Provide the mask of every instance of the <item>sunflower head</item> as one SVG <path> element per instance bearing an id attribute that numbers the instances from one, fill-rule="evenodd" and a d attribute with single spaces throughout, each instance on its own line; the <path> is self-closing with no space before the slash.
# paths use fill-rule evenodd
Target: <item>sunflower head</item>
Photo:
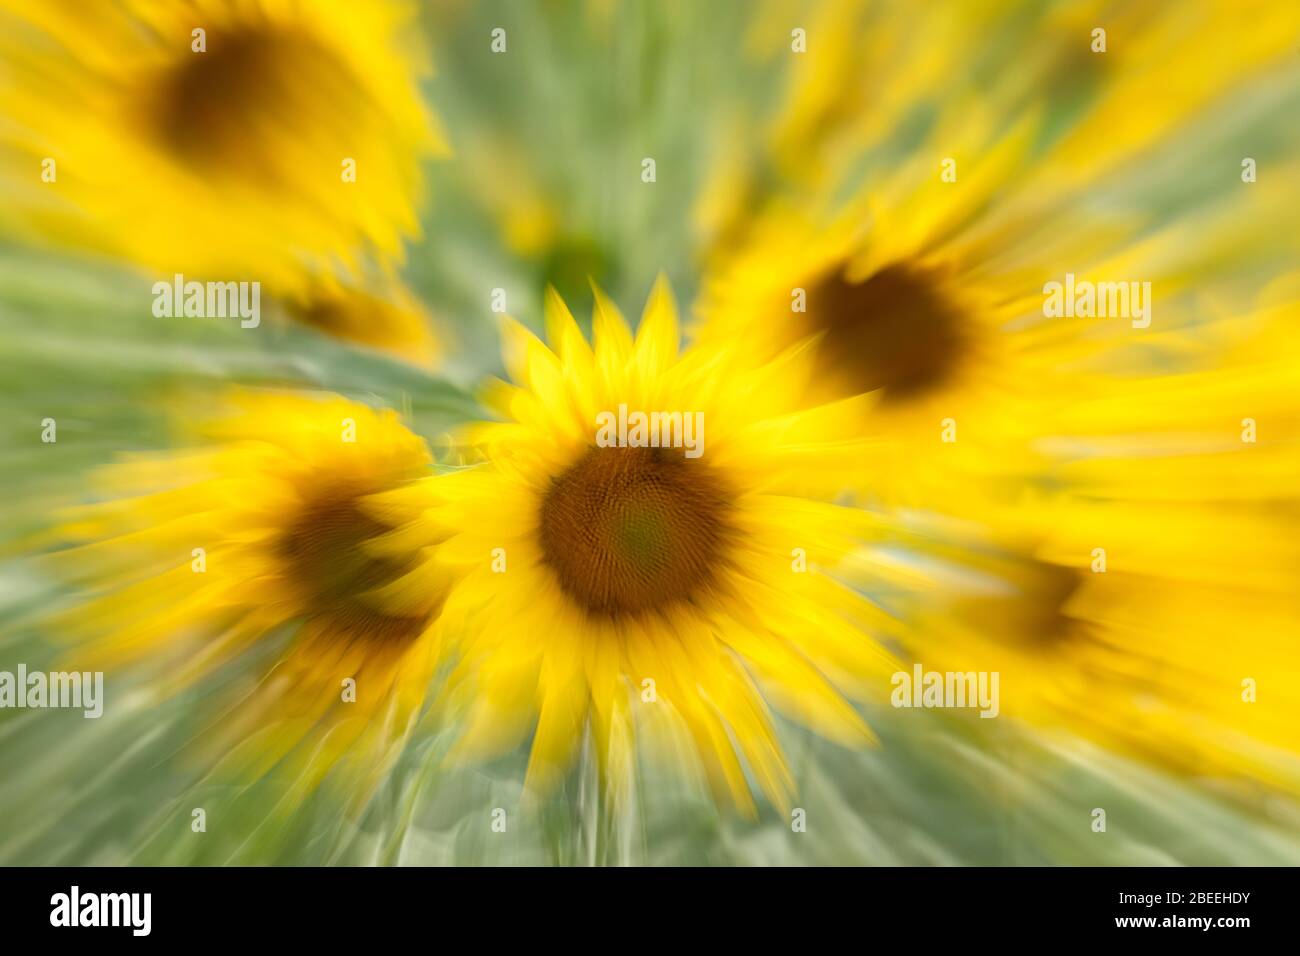
<path id="1" fill-rule="evenodd" d="M 941 269 L 918 264 L 891 264 L 857 282 L 849 278 L 846 266 L 830 269 L 809 288 L 806 333 L 818 337 L 817 356 L 820 366 L 846 395 L 879 391 L 883 402 L 893 405 L 906 403 L 911 398 L 937 392 L 952 381 L 963 362 L 971 325 L 946 288 Z"/>
<path id="2" fill-rule="evenodd" d="M 418 232 L 416 209 L 423 190 L 420 161 L 443 147 L 441 136 L 422 103 L 418 84 L 427 67 L 409 35 L 412 8 L 394 0 L 367 4 L 271 2 L 228 4 L 208 0 L 84 5 L 68 3 L 32 4 L 6 0 L 0 4 L 0 53 L 9 68 L 0 82 L 0 98 L 9 127 L 6 148 L 26 157 L 15 169 L 49 156 L 58 162 L 57 203 L 24 180 L 6 184 L 21 218 L 47 238 L 111 250 L 161 273 L 185 272 L 201 279 L 258 279 L 282 294 L 301 293 L 312 274 L 357 273 L 368 263 L 386 266 L 401 257 L 403 239 Z"/>
<path id="3" fill-rule="evenodd" d="M 714 584 L 715 574 L 724 563 L 735 532 L 730 524 L 733 501 L 722 477 L 704 465 L 665 448 L 592 447 L 562 474 L 555 477 L 539 508 L 538 541 L 543 558 L 565 595 L 592 614 L 614 618 L 644 614 L 706 594 Z"/>
<path id="4" fill-rule="evenodd" d="M 176 689 L 237 661 L 256 648 L 273 650 L 270 667 L 251 673 L 247 695 L 209 733 L 221 751 L 256 733 L 258 747 L 240 749 L 240 758 L 263 770 L 288 757 L 300 780 L 314 782 L 345 754 L 368 770 L 399 738 L 422 700 L 433 667 L 435 631 L 447 584 L 424 559 L 438 537 L 412 524 L 421 508 L 408 493 L 430 464 L 424 443 L 393 416 L 338 397 L 236 392 L 228 396 L 228 412 L 201 423 L 193 450 L 164 458 L 149 457 L 111 467 L 101 476 L 108 498 L 71 514 L 60 533 L 76 545 L 54 556 L 55 565 L 95 592 L 61 623 L 78 642 L 71 652 L 80 661 L 109 669 L 134 666 L 153 671 L 163 692 Z"/>
<path id="5" fill-rule="evenodd" d="M 426 369 L 432 369 L 440 358 L 441 348 L 434 331 L 433 320 L 424 306 L 407 288 L 395 281 L 387 281 L 374 289 L 324 282 L 315 283 L 302 294 L 288 297 L 283 304 L 287 316 L 300 324 L 335 338 L 376 349 Z"/>
<path id="6" fill-rule="evenodd" d="M 844 423 L 861 410 L 840 406 L 797 412 L 791 393 L 802 373 L 794 361 L 737 372 L 735 364 L 713 350 L 680 351 L 675 306 L 663 282 L 653 291 L 636 335 L 599 291 L 590 346 L 557 294 L 548 294 L 545 314 L 553 349 L 515 323 L 507 323 L 505 357 L 513 382 L 497 382 L 485 394 L 503 420 L 474 427 L 465 435 L 484 460 L 478 465 L 427 482 L 443 504 L 431 512 L 451 534 L 438 553 L 460 569 L 446 612 L 467 623 L 458 647 L 468 724 L 458 752 L 464 756 L 500 753 L 532 733 L 530 784 L 546 787 L 563 774 L 579 742 L 590 733 L 607 783 L 619 783 L 632 766 L 633 730 L 670 726 L 693 743 L 691 762 L 721 797 L 752 810 L 749 776 L 780 806 L 792 792 L 768 701 L 837 741 L 862 744 L 871 736 L 841 691 L 863 692 L 889 657 L 862 632 L 888 629 L 888 618 L 826 573 L 866 531 L 863 515 L 802 498 L 813 476 L 836 483 L 857 459 L 841 437 Z M 698 455 L 679 443 L 613 428 L 613 418 L 644 413 L 648 421 L 695 422 Z"/>

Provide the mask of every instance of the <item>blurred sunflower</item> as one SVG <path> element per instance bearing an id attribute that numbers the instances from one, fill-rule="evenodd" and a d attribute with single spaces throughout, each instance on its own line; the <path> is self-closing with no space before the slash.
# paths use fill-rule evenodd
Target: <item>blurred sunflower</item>
<path id="1" fill-rule="evenodd" d="M 857 484 L 862 492 L 894 502 L 930 506 L 952 494 L 951 474 L 965 476 L 959 496 L 1006 494 L 1048 466 L 1037 445 L 1047 419 L 1091 389 L 1099 355 L 1124 360 L 1114 343 L 1139 335 L 1128 316 L 1079 321 L 1045 317 L 1044 282 L 1071 274 L 1082 283 L 1141 277 L 1160 299 L 1160 323 L 1190 329 L 1203 317 L 1204 301 L 1246 278 L 1259 276 L 1294 252 L 1284 225 L 1297 200 L 1293 162 L 1283 160 L 1277 180 L 1240 189 L 1235 144 L 1224 146 L 1222 125 L 1187 140 L 1158 139 L 1196 108 L 1264 75 L 1266 83 L 1249 115 L 1262 127 L 1279 109 L 1267 68 L 1284 49 L 1277 36 L 1300 37 L 1300 17 L 1273 9 L 1267 14 L 1275 33 L 1245 58 L 1223 39 L 1224 53 L 1194 59 L 1180 50 L 1178 38 L 1216 24 L 1222 39 L 1244 29 L 1204 10 L 1189 20 L 1181 8 L 1144 25 L 1142 48 L 1182 79 L 1169 87 L 1169 109 L 1129 136 L 1114 140 L 1098 132 L 1130 106 L 1107 87 L 1148 90 L 1158 80 L 1130 54 L 1099 66 L 1089 106 L 1075 106 L 1063 127 L 1059 112 L 1026 95 L 1024 73 L 969 89 L 943 90 L 943 105 L 905 145 L 889 138 L 897 132 L 874 123 L 843 148 L 857 159 L 843 178 L 775 196 L 712 249 L 693 332 L 702 344 L 728 343 L 749 362 L 763 361 L 803 342 L 811 345 L 819 371 L 805 400 L 813 404 L 848 395 L 871 394 L 875 399 L 861 429 L 891 438 L 898 453 L 887 469 Z M 1216 191 L 1185 189 L 1206 168 L 1220 169 L 1225 187 Z M 1084 148 L 1075 129 L 1087 130 L 1096 148 Z M 1049 58 L 1038 69 L 1061 68 Z"/>
<path id="2" fill-rule="evenodd" d="M 280 304 L 286 315 L 294 321 L 324 334 L 358 345 L 385 351 L 408 362 L 426 369 L 434 368 L 442 355 L 443 344 L 435 333 L 432 319 L 423 303 L 401 282 L 392 280 L 360 286 L 322 281 L 316 282 L 302 294 L 285 297 Z"/>
<path id="3" fill-rule="evenodd" d="M 0 4 L 0 113 L 0 173 L 16 227 L 37 240 L 110 252 L 165 274 L 260 280 L 275 294 L 302 296 L 316 275 L 359 276 L 366 264 L 386 269 L 403 257 L 403 239 L 421 233 L 417 210 L 423 191 L 421 159 L 443 150 L 442 137 L 422 100 L 418 80 L 428 72 L 422 49 L 411 38 L 413 10 L 406 2 L 296 2 L 285 0 L 74 3 L 7 0 Z"/>
<path id="4" fill-rule="evenodd" d="M 107 468 L 100 478 L 105 501 L 77 509 L 59 529 L 61 538 L 78 544 L 51 557 L 57 571 L 98 592 L 63 615 L 62 634 L 75 643 L 68 654 L 79 666 L 113 670 L 130 665 L 154 669 L 160 693 L 169 693 L 216 672 L 253 648 L 273 648 L 271 660 L 209 732 L 219 752 L 237 748 L 231 759 L 240 772 L 261 773 L 286 758 L 294 780 L 310 788 L 340 760 L 367 774 L 379 768 L 420 708 L 436 660 L 437 622 L 447 583 L 424 558 L 437 539 L 408 524 L 418 514 L 385 495 L 426 475 L 430 460 L 425 444 L 394 416 L 338 397 L 234 391 L 228 396 L 229 412 L 208 418 L 199 429 L 204 445 L 166 457 L 146 457 Z"/>
<path id="5" fill-rule="evenodd" d="M 670 720 L 690 742 L 715 795 L 753 812 L 746 769 L 777 806 L 786 806 L 793 786 L 765 700 L 832 739 L 847 744 L 868 742 L 872 735 L 840 691 L 857 695 L 882 686 L 891 659 L 873 637 L 892 627 L 887 615 L 825 572 L 874 529 L 869 515 L 803 498 L 812 484 L 837 485 L 854 459 L 834 437 L 859 411 L 849 403 L 789 413 L 789 385 L 803 376 L 797 357 L 744 374 L 724 375 L 719 355 L 695 349 L 680 354 L 676 310 L 664 280 L 651 294 L 635 339 L 611 302 L 597 292 L 593 350 L 558 295 L 550 290 L 544 311 L 553 352 L 518 324 L 506 325 L 505 360 L 514 384 L 496 383 L 487 399 L 507 420 L 472 428 L 466 438 L 487 461 L 431 480 L 414 494 L 443 500 L 429 514 L 451 533 L 436 555 L 464 573 L 446 603 L 445 618 L 457 626 L 469 715 L 459 754 L 484 757 L 512 749 L 533 730 L 528 783 L 545 788 L 560 776 L 589 732 L 606 782 L 624 779 L 632 760 L 633 727 L 642 721 Z M 702 414 L 707 432 L 700 457 L 688 457 L 681 448 L 599 445 L 596 416 L 620 407 Z"/>
<path id="6" fill-rule="evenodd" d="M 1012 338 L 1000 333 L 1000 327 L 1024 309 L 1022 299 L 1004 303 L 985 286 L 966 282 L 960 268 L 945 258 L 903 255 L 879 265 L 856 266 L 853 256 L 863 247 L 862 206 L 830 225 L 814 225 L 805 214 L 786 207 L 755 226 L 749 242 L 726 269 L 710 278 L 702 302 L 695 337 L 706 348 L 734 342 L 729 352 L 747 362 L 764 362 L 791 348 L 808 347 L 817 372 L 802 400 L 810 406 L 855 395 L 871 395 L 857 433 L 887 436 L 896 443 L 887 467 L 862 471 L 856 485 L 866 494 L 908 504 L 929 503 L 953 470 L 983 477 L 1025 473 L 1036 462 L 1031 447 L 1039 398 L 1049 392 L 1051 368 L 1026 347 L 1038 338 L 1032 330 Z"/>
<path id="7" fill-rule="evenodd" d="M 1000 672 L 1002 705 L 1008 715 L 1059 728 L 1188 773 L 1300 791 L 1300 672 L 1292 649 L 1300 612 L 1293 584 L 1299 571 L 1300 421 L 1293 398 L 1300 385 L 1300 359 L 1290 339 L 1300 308 L 1295 299 L 1201 328 L 1205 354 L 1198 367 L 1157 377 L 1141 375 L 1068 409 L 1058 425 L 1059 458 L 1049 488 L 1027 489 L 1012 506 L 973 526 L 934 516 L 920 520 L 937 586 L 917 591 L 905 614 L 914 624 L 902 640 L 927 668 Z M 1171 332 L 1148 343 L 1154 350 L 1164 343 L 1181 348 L 1183 338 Z"/>

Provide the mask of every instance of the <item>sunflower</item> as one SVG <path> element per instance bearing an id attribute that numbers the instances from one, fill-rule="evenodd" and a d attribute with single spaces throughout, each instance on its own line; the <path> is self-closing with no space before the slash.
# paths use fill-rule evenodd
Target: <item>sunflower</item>
<path id="1" fill-rule="evenodd" d="M 285 297 L 280 303 L 285 315 L 294 321 L 329 336 L 359 345 L 379 350 L 426 369 L 433 369 L 441 356 L 441 345 L 433 327 L 433 321 L 422 302 L 400 281 L 391 280 L 366 286 L 353 286 L 330 281 L 318 281 L 302 294 Z"/>
<path id="2" fill-rule="evenodd" d="M 420 159 L 442 149 L 442 139 L 421 99 L 418 81 L 428 70 L 410 34 L 412 9 L 403 3 L 184 0 L 36 3 L 8 0 L 0 4 L 0 108 L 7 120 L 0 135 L 0 165 L 16 225 L 41 240 L 111 252 L 168 276 L 179 271 L 197 279 L 257 279 L 278 295 L 302 294 L 314 274 L 356 275 L 367 262 L 386 268 L 403 256 L 402 239 L 419 234 L 417 208 L 423 189 Z"/>
<path id="3" fill-rule="evenodd" d="M 776 806 L 786 806 L 793 786 L 766 701 L 839 743 L 866 744 L 872 735 L 842 692 L 860 695 L 883 685 L 890 658 L 875 639 L 893 626 L 885 613 L 827 573 L 860 540 L 878 532 L 867 514 L 804 497 L 840 483 L 854 458 L 835 437 L 857 410 L 852 402 L 796 412 L 785 407 L 792 384 L 808 373 L 796 357 L 743 374 L 720 374 L 725 366 L 712 351 L 680 351 L 676 310 L 662 279 L 650 296 L 635 339 L 613 304 L 598 291 L 592 348 L 554 289 L 548 292 L 544 313 L 554 352 L 520 325 L 506 323 L 504 354 L 513 383 L 497 382 L 487 400 L 506 420 L 473 427 L 464 438 L 483 459 L 478 465 L 430 479 L 417 493 L 441 500 L 429 515 L 450 534 L 436 557 L 455 566 L 458 580 L 446 604 L 445 619 L 462 634 L 457 647 L 468 715 L 457 755 L 476 759 L 506 752 L 532 734 L 528 787 L 548 788 L 563 774 L 584 739 L 592 746 L 607 782 L 623 779 L 632 763 L 634 728 L 665 720 L 693 745 L 699 767 L 718 798 L 754 811 L 747 771 Z M 599 425 L 620 408 L 703 417 L 698 453 L 644 440 L 598 441 Z"/>
<path id="4" fill-rule="evenodd" d="M 231 760 L 241 772 L 262 772 L 282 761 L 299 784 L 310 787 L 344 757 L 360 771 L 374 771 L 402 737 L 421 704 L 436 659 L 437 621 L 447 584 L 424 558 L 437 539 L 408 525 L 416 515 L 388 495 L 426 475 L 431 461 L 424 443 L 394 416 L 339 397 L 233 391 L 223 414 L 208 416 L 197 429 L 202 442 L 192 450 L 112 465 L 100 477 L 105 500 L 76 510 L 58 531 L 73 546 L 51 556 L 56 570 L 96 592 L 57 622 L 77 665 L 94 669 L 134 667 L 156 671 L 159 693 L 173 693 L 247 656 L 264 662 L 251 667 L 254 683 L 244 688 L 209 734 L 219 753 L 237 748 Z"/>
<path id="5" fill-rule="evenodd" d="M 962 497 L 966 504 L 1007 496 L 1051 466 L 1037 439 L 1060 410 L 1091 392 L 1100 361 L 1126 362 L 1120 343 L 1134 344 L 1146 333 L 1148 315 L 1065 320 L 1044 310 L 1046 283 L 1072 276 L 1083 282 L 1144 280 L 1158 301 L 1159 325 L 1191 329 L 1205 319 L 1215 299 L 1238 294 L 1243 283 L 1262 282 L 1295 251 L 1284 223 L 1296 203 L 1294 144 L 1276 162 L 1278 179 L 1243 187 L 1236 164 L 1252 144 L 1273 142 L 1278 106 L 1267 67 L 1281 52 L 1275 36 L 1300 36 L 1300 16 L 1270 12 L 1274 38 L 1259 42 L 1255 58 L 1230 55 L 1194 62 L 1179 52 L 1178 38 L 1204 28 L 1206 17 L 1229 37 L 1235 28 L 1208 13 L 1124 20 L 1130 44 L 1169 55 L 1161 66 L 1178 77 L 1165 109 L 1143 130 L 1112 140 L 1099 132 L 1128 107 L 1108 87 L 1150 90 L 1159 80 L 1129 53 L 1097 67 L 1097 87 L 1062 128 L 1056 114 L 1025 94 L 1022 74 L 984 88 L 945 92 L 945 105 L 903 143 L 898 132 L 872 123 L 853 140 L 854 163 L 840 179 L 826 179 L 818 189 L 776 195 L 711 251 L 693 333 L 704 345 L 726 344 L 747 363 L 764 361 L 802 343 L 810 345 L 818 371 L 806 400 L 811 405 L 858 393 L 874 397 L 861 432 L 889 437 L 898 454 L 881 472 L 866 472 L 857 489 L 868 497 L 924 507 Z M 1209 123 L 1177 141 L 1154 136 L 1235 90 L 1251 107 L 1228 135 Z M 1215 189 L 1194 189 L 1198 171 L 1213 166 L 1223 174 Z M 1096 148 L 1084 149 L 1079 130 L 1087 130 Z M 1043 76 L 1054 76 L 1052 61 L 1043 61 Z M 1294 86 L 1295 70 L 1281 74 Z"/>
<path id="6" fill-rule="evenodd" d="M 1300 791 L 1300 672 L 1292 649 L 1300 615 L 1293 582 L 1300 571 L 1300 501 L 1295 480 L 1300 471 L 1300 421 L 1293 398 L 1300 383 L 1300 358 L 1291 339 L 1300 299 L 1244 313 L 1198 330 L 1204 351 L 1196 367 L 1166 375 L 1139 374 L 1070 410 L 1057 424 L 1063 449 L 1048 488 L 1029 491 L 983 526 L 930 516 L 925 536 L 939 542 L 921 562 L 935 573 L 930 588 L 918 590 L 905 613 L 913 625 L 903 636 L 908 651 L 931 669 L 999 671 L 1003 708 L 1007 715 L 1071 732 L 1183 772 Z M 1185 347 L 1182 337 L 1170 332 L 1171 346 Z"/>

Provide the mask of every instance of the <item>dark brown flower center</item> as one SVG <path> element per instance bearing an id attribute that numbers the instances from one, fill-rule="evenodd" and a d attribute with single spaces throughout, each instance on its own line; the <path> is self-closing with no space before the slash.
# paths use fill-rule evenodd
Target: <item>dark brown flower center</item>
<path id="1" fill-rule="evenodd" d="M 166 150 L 190 167 L 204 173 L 220 172 L 267 185 L 280 181 L 285 165 L 282 144 L 309 136 L 318 141 L 325 137 L 342 144 L 348 140 L 339 134 L 344 117 L 356 115 L 358 87 L 345 64 L 309 36 L 281 30 L 249 28 L 236 31 L 209 30 L 205 52 L 187 52 L 162 74 L 153 79 L 147 96 L 149 125 Z M 331 169 L 337 170 L 338 159 L 331 157 Z"/>
<path id="2" fill-rule="evenodd" d="M 678 448 L 591 448 L 569 470 L 555 479 L 540 506 L 540 542 L 545 562 L 554 570 L 564 593 L 592 616 L 621 617 L 660 611 L 673 604 L 692 601 L 715 586 L 733 533 L 728 521 L 732 500 L 720 478 L 699 459 L 687 459 Z"/>
<path id="3" fill-rule="evenodd" d="M 961 362 L 966 344 L 960 312 L 947 297 L 938 271 L 899 263 L 885 268 L 858 283 L 850 282 L 841 268 L 831 272 L 809 289 L 807 308 L 812 330 L 823 333 L 818 359 L 824 370 L 841 382 L 847 395 L 883 389 L 883 400 L 893 403 L 926 393 L 944 384 Z"/>
<path id="4" fill-rule="evenodd" d="M 305 506 L 280 538 L 278 550 L 306 606 L 306 616 L 355 641 L 387 644 L 412 640 L 422 632 L 430 615 L 394 616 L 383 612 L 371 592 L 394 581 L 414 569 L 414 562 L 373 556 L 363 551 L 362 544 L 394 529 L 364 513 L 353 495 L 343 494 L 325 494 Z"/>
<path id="5" fill-rule="evenodd" d="M 1071 613 L 1071 604 L 1085 584 L 1085 573 L 1077 569 L 1033 559 L 1023 559 L 1015 562 L 1005 570 L 1015 590 L 1010 593 L 976 601 L 969 609 L 973 617 L 999 620 L 1003 638 L 1023 646 L 1047 648 L 1064 644 L 1083 632 L 1086 625 Z"/>

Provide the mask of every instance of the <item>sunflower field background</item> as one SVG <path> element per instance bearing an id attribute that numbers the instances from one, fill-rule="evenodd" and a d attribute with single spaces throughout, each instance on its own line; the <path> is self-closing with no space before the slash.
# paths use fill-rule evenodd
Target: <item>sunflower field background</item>
<path id="1" fill-rule="evenodd" d="M 47 865 L 1295 865 L 1300 859 L 1300 279 L 1294 223 L 1300 208 L 1300 15 L 1289 4 L 838 0 L 436 0 L 424 3 L 269 0 L 0 0 L 0 672 L 103 672 L 103 715 L 0 701 L 0 863 Z M 706 444 L 697 463 L 675 449 L 599 448 L 591 413 L 618 407 L 704 412 Z M 899 707 L 895 677 L 914 668 L 1001 676 L 996 720 L 968 707 Z M 259 321 L 157 309 L 175 278 L 260 285 Z M 1052 314 L 1048 285 L 1135 283 L 1130 315 Z"/>

